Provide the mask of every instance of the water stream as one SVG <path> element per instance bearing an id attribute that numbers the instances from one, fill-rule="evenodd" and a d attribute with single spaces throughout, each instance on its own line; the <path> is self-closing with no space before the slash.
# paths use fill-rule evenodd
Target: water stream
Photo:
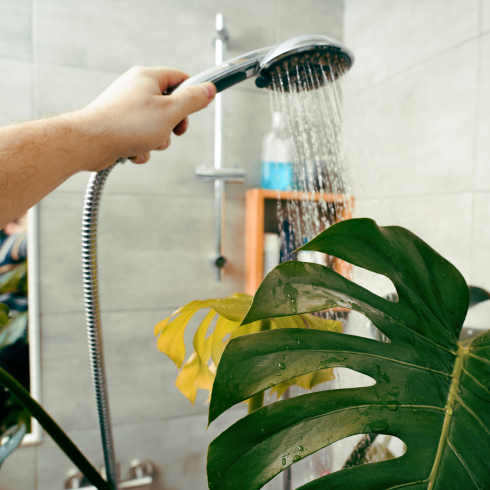
<path id="1" fill-rule="evenodd" d="M 281 113 L 284 121 L 283 138 L 289 142 L 293 172 L 291 187 L 294 198 L 281 200 L 278 192 L 277 213 L 283 259 L 296 260 L 298 256 L 291 252 L 336 222 L 353 217 L 370 217 L 382 225 L 399 224 L 395 213 L 380 196 L 385 195 L 382 179 L 377 173 L 375 164 L 370 152 L 354 90 L 348 73 L 338 72 L 339 77 L 333 80 L 329 73 L 336 73 L 332 67 L 326 67 L 315 71 L 309 64 L 303 70 L 297 68 L 295 77 L 288 74 L 274 79 L 274 89 L 270 91 L 271 111 Z M 292 467 L 292 489 L 300 485 L 341 468 L 360 436 L 353 436 L 322 450 Z M 353 281 L 382 296 L 393 293 L 395 288 L 386 278 L 357 268 L 343 267 L 334 257 L 326 257 L 323 264 L 345 274 Z M 324 311 L 320 316 L 342 320 L 345 333 L 371 337 L 370 324 L 361 314 Z M 368 385 L 371 380 L 363 375 L 344 369 L 336 369 L 336 380 L 315 387 L 314 391 Z M 294 386 L 290 396 L 300 395 L 307 392 Z M 274 481 L 265 487 L 271 489 L 282 488 Z"/>

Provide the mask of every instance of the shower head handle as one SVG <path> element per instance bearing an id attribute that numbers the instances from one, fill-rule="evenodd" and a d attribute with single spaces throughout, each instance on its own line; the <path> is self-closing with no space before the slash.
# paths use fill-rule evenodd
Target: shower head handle
<path id="1" fill-rule="evenodd" d="M 354 61 L 354 55 L 348 48 L 338 41 L 325 36 L 317 35 L 304 35 L 289 40 L 281 44 L 260 49 L 232 59 L 209 69 L 184 81 L 176 90 L 192 85 L 209 81 L 216 85 L 218 93 L 246 79 L 256 76 L 256 85 L 260 88 L 271 88 L 273 78 L 281 78 L 283 87 L 288 91 L 291 79 L 295 79 L 298 69 L 304 70 L 307 66 L 314 71 L 321 68 L 331 80 L 340 76 L 351 67 Z"/>
<path id="2" fill-rule="evenodd" d="M 222 63 L 188 79 L 178 86 L 175 90 L 179 90 L 185 87 L 209 81 L 213 83 L 216 87 L 218 93 L 246 79 L 257 75 L 261 66 L 261 61 L 277 46 L 272 46 L 250 52 Z"/>

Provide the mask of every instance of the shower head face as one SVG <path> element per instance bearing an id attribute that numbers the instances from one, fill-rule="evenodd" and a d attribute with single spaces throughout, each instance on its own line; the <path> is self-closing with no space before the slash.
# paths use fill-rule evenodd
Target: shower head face
<path id="1" fill-rule="evenodd" d="M 275 83 L 279 84 L 281 89 L 287 92 L 294 90 L 298 85 L 298 79 L 311 80 L 311 83 L 303 85 L 307 90 L 321 86 L 340 77 L 350 69 L 354 61 L 354 55 L 349 49 L 336 40 L 320 35 L 306 35 L 291 39 L 279 45 L 263 58 L 255 84 L 260 88 L 268 88 L 272 89 Z"/>

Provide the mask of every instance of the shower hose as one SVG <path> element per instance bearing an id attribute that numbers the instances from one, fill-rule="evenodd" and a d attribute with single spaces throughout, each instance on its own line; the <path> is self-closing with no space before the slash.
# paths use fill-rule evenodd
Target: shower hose
<path id="1" fill-rule="evenodd" d="M 107 481 L 113 488 L 117 490 L 117 472 L 108 397 L 107 384 L 104 361 L 98 281 L 97 242 L 97 230 L 100 201 L 104 185 L 109 174 L 118 163 L 122 163 L 127 159 L 120 159 L 112 166 L 99 172 L 92 173 L 86 191 L 83 212 L 82 237 L 82 257 L 85 306 L 88 341 L 90 360 L 94 391 L 99 423 Z"/>

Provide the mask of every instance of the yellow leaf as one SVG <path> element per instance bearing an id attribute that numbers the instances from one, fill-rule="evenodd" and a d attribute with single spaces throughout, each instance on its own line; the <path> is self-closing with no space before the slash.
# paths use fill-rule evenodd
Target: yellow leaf
<path id="1" fill-rule="evenodd" d="M 179 316 L 169 323 L 164 326 L 157 341 L 157 346 L 160 351 L 168 355 L 178 367 L 181 367 L 185 357 L 185 345 L 183 340 L 185 328 L 192 317 L 198 309 L 208 307 L 207 303 L 200 301 L 193 301 L 180 310 Z"/>
<path id="2" fill-rule="evenodd" d="M 317 330 L 330 331 L 340 333 L 342 333 L 342 322 L 338 321 L 324 319 L 312 314 L 303 314 L 302 317 L 307 323 L 310 328 Z"/>
<path id="3" fill-rule="evenodd" d="M 203 363 L 207 363 L 207 362 L 211 355 L 211 338 L 206 339 L 206 334 L 210 324 L 214 317 L 215 317 L 216 313 L 213 309 L 211 309 L 199 326 L 194 337 L 193 344 L 195 351 Z"/>
<path id="4" fill-rule="evenodd" d="M 282 317 L 278 317 L 274 319 L 277 324 L 277 328 L 300 328 L 304 329 L 307 328 L 305 323 L 302 319 L 300 315 L 294 315 L 296 316 Z"/>
<path id="5" fill-rule="evenodd" d="M 212 348 L 211 346 L 213 362 L 217 366 L 219 362 L 224 349 L 227 342 L 223 340 L 225 336 L 237 329 L 240 323 L 241 322 L 230 321 L 224 317 L 220 316 L 218 319 L 212 338 Z"/>
<path id="6" fill-rule="evenodd" d="M 192 404 L 194 404 L 197 392 L 197 387 L 195 383 L 195 380 L 200 367 L 200 362 L 199 358 L 195 352 L 194 352 L 186 362 L 178 375 L 176 380 L 175 385 L 182 393 L 183 395 L 187 397 Z"/>
<path id="7" fill-rule="evenodd" d="M 211 299 L 206 301 L 219 315 L 233 322 L 241 322 L 245 316 L 252 302 L 252 297 L 245 294 L 235 293 L 226 298 L 220 299 Z"/>

